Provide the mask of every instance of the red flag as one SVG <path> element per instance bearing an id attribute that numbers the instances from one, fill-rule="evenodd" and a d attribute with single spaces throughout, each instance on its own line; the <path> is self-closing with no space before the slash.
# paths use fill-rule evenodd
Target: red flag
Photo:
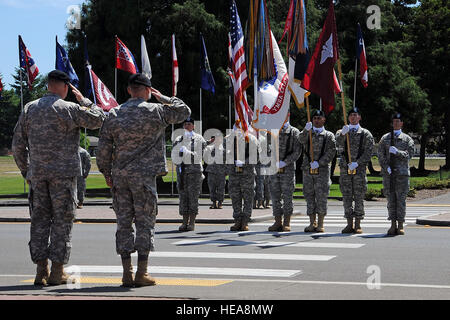
<path id="1" fill-rule="evenodd" d="M 2 93 L 3 87 L 2 80 L 0 77 L 0 100 L 2 97 Z"/>
<path id="2" fill-rule="evenodd" d="M 331 0 L 327 17 L 317 43 L 303 80 L 301 86 L 305 89 L 318 95 L 322 98 L 324 112 L 327 114 L 333 110 L 335 104 L 334 93 L 336 90 L 334 70 L 334 66 L 339 57 L 337 31 L 335 19 L 333 1 Z"/>
<path id="3" fill-rule="evenodd" d="M 139 71 L 136 63 L 134 57 L 131 52 L 120 39 L 116 36 L 116 68 L 119 69 L 126 71 L 132 74 L 138 73 Z"/>
<path id="4" fill-rule="evenodd" d="M 97 76 L 89 66 L 89 70 L 96 104 L 100 107 L 105 111 L 109 111 L 112 107 L 113 108 L 119 105 L 118 104 L 109 90 L 104 84 Z"/>
<path id="5" fill-rule="evenodd" d="M 357 31 L 357 59 L 359 59 L 360 63 L 360 73 L 361 81 L 365 89 L 368 85 L 368 70 L 366 58 L 366 54 L 364 42 L 360 25 L 358 22 Z"/>

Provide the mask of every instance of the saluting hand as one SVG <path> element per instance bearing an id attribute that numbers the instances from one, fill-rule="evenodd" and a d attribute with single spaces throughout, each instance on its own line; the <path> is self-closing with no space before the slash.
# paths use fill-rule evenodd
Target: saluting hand
<path id="1" fill-rule="evenodd" d="M 151 88 L 151 92 L 153 96 L 155 96 L 156 99 L 161 102 L 161 97 L 162 95 L 157 89 Z"/>
<path id="2" fill-rule="evenodd" d="M 70 83 L 68 84 L 75 96 L 78 102 L 82 102 L 81 101 L 84 97 L 80 91 Z"/>

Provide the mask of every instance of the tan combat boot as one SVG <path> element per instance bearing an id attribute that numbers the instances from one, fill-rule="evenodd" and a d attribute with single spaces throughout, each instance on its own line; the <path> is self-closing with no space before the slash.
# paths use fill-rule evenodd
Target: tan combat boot
<path id="1" fill-rule="evenodd" d="M 275 221 L 273 225 L 268 228 L 268 231 L 274 232 L 278 231 L 282 231 L 283 230 L 282 221 L 282 217 L 280 214 L 279 216 L 275 216 Z"/>
<path id="2" fill-rule="evenodd" d="M 361 219 L 359 218 L 355 218 L 355 222 L 354 233 L 358 234 L 362 234 L 362 229 L 360 223 L 361 223 Z"/>
<path id="3" fill-rule="evenodd" d="M 353 225 L 353 218 L 347 218 L 347 226 L 340 232 L 344 234 L 349 234 L 354 232 Z"/>
<path id="4" fill-rule="evenodd" d="M 240 231 L 249 231 L 249 229 L 248 225 L 249 219 L 245 218 L 243 218 L 241 222 L 241 226 Z"/>
<path id="5" fill-rule="evenodd" d="M 122 259 L 123 273 L 122 282 L 122 286 L 125 287 L 133 287 L 134 285 L 134 280 L 133 267 L 131 257 L 130 258 Z"/>
<path id="6" fill-rule="evenodd" d="M 181 226 L 179 227 L 179 231 L 183 231 L 181 232 L 187 231 L 188 224 L 189 220 L 189 215 L 186 215 L 186 214 L 181 217 L 183 217 L 183 221 Z"/>
<path id="7" fill-rule="evenodd" d="M 318 224 L 316 228 L 316 232 L 321 233 L 325 232 L 324 231 L 324 219 L 325 215 L 323 214 L 319 214 L 318 217 Z"/>
<path id="8" fill-rule="evenodd" d="M 187 226 L 186 230 L 189 231 L 194 231 L 195 227 L 195 223 L 196 215 L 194 214 L 190 214 L 189 217 L 189 224 Z"/>
<path id="9" fill-rule="evenodd" d="M 137 287 L 147 286 L 151 286 L 156 285 L 156 280 L 149 275 L 147 271 L 148 261 L 149 260 L 141 260 L 143 261 L 138 261 L 138 266 L 137 271 L 135 276 L 134 285 Z"/>
<path id="10" fill-rule="evenodd" d="M 237 231 L 241 230 L 241 219 L 235 219 L 235 223 L 234 225 L 230 227 L 230 231 Z"/>
<path id="11" fill-rule="evenodd" d="M 265 202 L 265 206 L 263 207 L 267 208 L 270 208 L 270 200 L 266 200 Z"/>
<path id="12" fill-rule="evenodd" d="M 60 263 L 52 262 L 51 271 L 50 275 L 47 281 L 48 285 L 56 285 L 67 284 L 68 278 L 69 280 L 69 275 L 68 275 L 64 272 L 63 263 Z"/>
<path id="13" fill-rule="evenodd" d="M 403 235 L 405 234 L 403 224 L 404 223 L 399 221 L 398 224 L 398 226 L 396 232 L 397 235 Z"/>
<path id="14" fill-rule="evenodd" d="M 218 201 L 217 209 L 222 209 L 223 207 L 222 203 L 224 203 L 222 201 Z"/>
<path id="15" fill-rule="evenodd" d="M 309 215 L 310 223 L 310 225 L 305 228 L 304 231 L 305 232 L 315 232 L 316 230 L 317 225 L 316 222 L 316 214 L 311 214 L 313 215 Z"/>
<path id="16" fill-rule="evenodd" d="M 46 259 L 44 260 L 37 261 L 37 267 L 36 276 L 34 281 L 34 285 L 41 286 L 46 286 L 47 284 L 50 273 L 50 270 L 48 264 L 48 260 Z"/>
<path id="17" fill-rule="evenodd" d="M 287 232 L 291 231 L 290 223 L 291 217 L 291 215 L 284 215 L 283 225 L 282 227 L 282 231 Z"/>
<path id="18" fill-rule="evenodd" d="M 391 226 L 389 230 L 388 228 L 387 235 L 390 236 L 396 235 L 397 226 L 396 224 L 396 220 L 391 220 Z"/>
<path id="19" fill-rule="evenodd" d="M 210 209 L 217 209 L 218 207 L 217 206 L 217 202 L 215 201 L 213 201 L 212 206 L 211 204 Z"/>

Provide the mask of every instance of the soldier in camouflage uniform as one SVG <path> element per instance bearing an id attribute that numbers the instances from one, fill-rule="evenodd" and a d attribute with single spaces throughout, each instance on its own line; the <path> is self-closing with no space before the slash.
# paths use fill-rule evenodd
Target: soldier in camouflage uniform
<path id="1" fill-rule="evenodd" d="M 233 211 L 233 216 L 235 223 L 230 229 L 232 231 L 248 231 L 248 223 L 251 217 L 255 186 L 255 177 L 256 173 L 255 168 L 257 161 L 257 153 L 259 152 L 258 141 L 255 136 L 249 134 L 247 143 L 241 129 L 236 128 L 227 138 L 227 152 L 232 155 L 233 161 L 230 165 L 227 157 L 227 165 L 229 177 L 229 192 L 232 203 Z"/>
<path id="2" fill-rule="evenodd" d="M 63 265 L 68 263 L 70 257 L 72 228 L 76 205 L 76 179 L 80 172 L 80 159 L 78 153 L 80 134 L 80 127 L 95 129 L 99 128 L 105 118 L 103 111 L 80 93 L 77 89 L 70 85 L 68 75 L 61 71 L 56 70 L 48 73 L 48 93 L 41 98 L 26 104 L 14 130 L 12 149 L 15 161 L 23 176 L 30 185 L 29 201 L 31 220 L 30 240 L 29 245 L 32 261 L 37 264 L 37 272 L 34 285 L 57 285 L 68 282 L 68 275 L 64 273 Z M 64 101 L 68 93 L 69 85 L 79 104 Z M 48 266 L 48 259 L 52 260 L 51 273 Z"/>
<path id="3" fill-rule="evenodd" d="M 116 250 L 122 259 L 123 271 L 122 285 L 127 287 L 134 286 L 146 286 L 155 284 L 155 280 L 147 274 L 148 259 L 152 246 L 152 240 L 157 211 L 157 200 L 156 177 L 168 174 L 165 153 L 165 130 L 168 125 L 181 122 L 190 115 L 190 109 L 184 102 L 175 97 L 170 98 L 163 95 L 157 90 L 151 87 L 150 79 L 141 74 L 134 74 L 129 78 L 128 91 L 131 97 L 127 102 L 109 111 L 109 115 L 101 129 L 100 133 L 97 157 L 97 164 L 100 171 L 104 176 L 107 184 L 111 187 L 113 196 L 113 207 L 117 217 Z M 131 254 L 138 251 L 138 264 L 137 271 L 134 277 Z M 160 103 L 148 103 L 152 94 Z M 136 228 L 136 236 L 134 236 L 133 221 Z"/>
<path id="4" fill-rule="evenodd" d="M 372 134 L 366 129 L 361 127 L 359 123 L 361 119 L 360 110 L 355 107 L 348 112 L 348 120 L 351 125 L 346 125 L 336 133 L 336 141 L 340 156 L 340 189 L 343 196 L 344 216 L 347 220 L 347 225 L 342 231 L 342 233 L 362 233 L 360 222 L 364 217 L 364 199 L 367 188 L 366 168 L 369 161 L 370 161 L 374 145 L 374 140 Z M 350 147 L 351 160 L 348 158 L 347 145 L 347 135 Z M 349 174 L 349 170 L 353 172 L 355 174 Z M 353 228 L 353 218 L 355 223 Z"/>
<path id="5" fill-rule="evenodd" d="M 86 178 L 88 177 L 91 167 L 91 159 L 90 155 L 88 151 L 81 147 L 79 147 L 79 153 L 81 166 L 81 170 L 80 174 L 77 178 L 77 201 L 78 199 L 77 208 L 80 209 L 84 206 L 83 205 L 86 188 Z"/>
<path id="6" fill-rule="evenodd" d="M 181 163 L 177 163 L 176 169 L 177 171 L 177 186 L 180 198 L 179 209 L 179 213 L 183 218 L 182 224 L 179 228 L 179 231 L 193 231 L 195 228 L 195 221 L 199 208 L 199 197 L 201 192 L 203 179 L 204 179 L 203 172 L 202 159 L 203 151 L 206 146 L 206 142 L 202 136 L 194 132 L 195 127 L 193 118 L 187 118 L 183 124 L 185 131 L 183 135 L 176 138 L 173 145 L 173 151 L 179 150 L 179 155 L 182 159 Z"/>
<path id="7" fill-rule="evenodd" d="M 278 138 L 278 155 L 276 164 L 279 171 L 269 176 L 270 186 L 270 190 L 272 201 L 273 215 L 275 219 L 275 223 L 267 229 L 270 231 L 290 231 L 290 221 L 293 210 L 293 194 L 295 190 L 295 163 L 301 155 L 302 150 L 299 137 L 300 131 L 286 122 L 280 132 Z"/>
<path id="8" fill-rule="evenodd" d="M 329 194 L 329 189 L 331 184 L 330 173 L 331 163 L 336 152 L 336 143 L 334 134 L 324 129 L 324 124 L 326 119 L 323 111 L 318 110 L 312 113 L 313 122 L 308 122 L 300 134 L 300 141 L 303 145 L 305 154 L 302 165 L 303 177 L 303 191 L 307 204 L 307 214 L 310 219 L 310 225 L 305 228 L 305 232 L 324 232 L 323 224 L 325 215 L 327 214 L 327 198 Z M 312 138 L 313 156 L 310 152 L 309 130 L 313 130 Z M 314 170 L 318 168 L 318 174 L 312 174 L 310 169 Z M 318 214 L 318 220 L 316 225 L 316 217 Z"/>
<path id="9" fill-rule="evenodd" d="M 224 199 L 226 180 L 226 147 L 223 142 L 223 136 L 215 136 L 211 144 L 206 147 L 204 151 L 204 159 L 207 166 L 205 170 L 208 176 L 208 185 L 210 192 L 210 198 L 212 202 L 210 209 L 222 209 L 222 204 Z"/>
<path id="10" fill-rule="evenodd" d="M 404 230 L 403 224 L 405 220 L 406 208 L 406 198 L 409 191 L 409 179 L 410 175 L 409 162 L 413 155 L 414 151 L 414 141 L 410 136 L 402 132 L 403 122 L 400 114 L 396 112 L 392 118 L 393 131 L 384 135 L 381 139 L 378 146 L 378 157 L 382 170 L 384 195 L 387 199 L 388 216 L 388 220 L 391 220 L 391 227 L 386 234 L 391 235 L 404 235 Z"/>

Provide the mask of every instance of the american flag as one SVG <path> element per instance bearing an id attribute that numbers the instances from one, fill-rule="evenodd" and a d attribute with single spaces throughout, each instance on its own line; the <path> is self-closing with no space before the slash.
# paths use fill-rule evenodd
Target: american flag
<path id="1" fill-rule="evenodd" d="M 175 96 L 177 95 L 177 84 L 179 80 L 179 73 L 177 56 L 175 44 L 175 34 L 173 34 L 172 37 L 172 95 Z"/>
<path id="2" fill-rule="evenodd" d="M 231 75 L 234 91 L 235 104 L 236 112 L 239 118 L 239 124 L 236 120 L 236 125 L 242 129 L 247 134 L 248 130 L 251 129 L 250 123 L 253 116 L 253 113 L 248 104 L 245 90 L 249 84 L 246 67 L 244 44 L 244 38 L 241 24 L 236 5 L 234 0 L 232 0 L 230 10 L 230 38 L 229 49 L 231 65 Z"/>

